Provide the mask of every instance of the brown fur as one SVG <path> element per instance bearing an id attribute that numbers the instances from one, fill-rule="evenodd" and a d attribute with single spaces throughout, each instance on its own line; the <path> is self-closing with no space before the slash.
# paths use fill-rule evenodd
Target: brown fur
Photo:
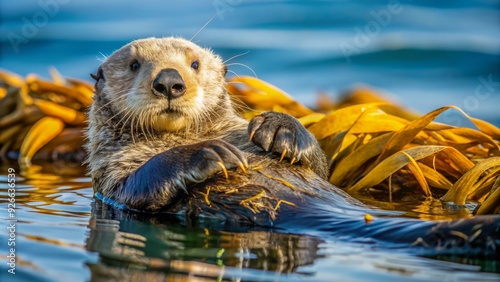
<path id="1" fill-rule="evenodd" d="M 92 177 L 95 191 L 119 201 L 130 201 L 130 195 L 118 196 L 121 185 L 129 175 L 154 156 L 179 145 L 187 145 L 211 139 L 222 139 L 245 151 L 250 161 L 267 160 L 274 163 L 278 159 L 263 153 L 261 149 L 248 141 L 247 122 L 239 116 L 232 107 L 226 88 L 225 74 L 226 68 L 219 56 L 186 40 L 178 38 L 149 38 L 132 42 L 112 54 L 101 66 L 97 76 L 95 97 L 89 112 L 89 126 L 86 133 L 89 171 Z M 187 91 L 181 98 L 170 101 L 166 99 L 158 99 L 151 92 L 151 84 L 158 72 L 166 68 L 175 68 L 185 81 Z M 154 198 L 163 199 L 163 204 L 173 197 L 174 191 L 165 189 Z M 132 72 L 129 66 L 134 59 L 142 65 L 137 72 Z M 168 106 L 181 113 L 167 114 L 163 113 Z M 199 60 L 199 68 L 195 70 L 189 67 L 194 60 Z M 324 156 L 320 156 L 319 163 L 326 166 Z"/>
<path id="2" fill-rule="evenodd" d="M 276 226 L 293 232 L 298 226 L 301 232 L 309 230 L 326 232 L 327 236 L 361 236 L 410 244 L 423 241 L 433 254 L 461 254 L 498 257 L 499 238 L 500 217 L 491 216 L 445 222 L 437 222 L 378 217 L 368 225 L 363 218 L 364 213 L 390 215 L 369 208 L 326 181 L 326 160 L 316 141 L 293 117 L 275 113 L 265 113 L 253 119 L 250 124 L 238 116 L 233 109 L 226 89 L 225 68 L 219 56 L 186 40 L 175 38 L 150 38 L 132 42 L 116 52 L 104 62 L 96 76 L 96 94 L 89 112 L 89 127 L 87 133 L 88 168 L 98 197 L 144 211 L 165 211 L 161 213 L 145 213 L 149 218 L 158 216 L 162 220 L 169 214 L 183 217 L 188 222 L 197 218 L 211 227 L 209 219 L 229 223 L 228 227 L 234 227 L 234 221 L 265 226 Z M 186 84 L 186 93 L 172 100 L 155 96 L 151 90 L 152 82 L 158 72 L 167 68 L 175 68 Z M 266 151 L 272 151 L 278 154 L 287 148 L 294 148 L 296 156 L 286 156 L 300 159 L 299 165 L 278 161 L 280 156 Z M 231 169 L 248 162 L 250 166 L 245 174 L 241 169 L 229 171 L 226 178 L 218 164 L 218 159 Z M 130 66 L 136 59 L 142 66 L 134 72 Z M 198 70 L 190 67 L 194 60 L 200 61 Z M 247 129 L 255 134 L 251 143 Z M 107 201 L 97 202 L 105 205 Z"/>

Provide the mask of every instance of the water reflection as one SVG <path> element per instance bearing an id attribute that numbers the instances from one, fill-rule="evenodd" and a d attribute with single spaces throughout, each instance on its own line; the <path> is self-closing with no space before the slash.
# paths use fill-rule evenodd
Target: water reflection
<path id="1" fill-rule="evenodd" d="M 196 224 L 192 225 L 188 222 L 181 224 L 169 218 L 120 211 L 96 201 L 92 207 L 92 215 L 89 222 L 89 232 L 86 244 L 87 250 L 100 254 L 98 262 L 87 264 L 91 273 L 92 281 L 141 281 L 145 278 L 157 281 L 172 279 L 199 281 L 213 280 L 290 281 L 331 281 L 336 278 L 342 281 L 381 281 L 385 280 L 424 281 L 498 281 L 499 275 L 481 271 L 499 271 L 495 261 L 491 261 L 485 265 L 485 261 L 468 261 L 471 265 L 448 258 L 443 261 L 416 256 L 401 250 L 397 251 L 382 250 L 371 240 L 348 240 L 338 237 L 321 238 L 302 234 L 288 234 L 246 227 L 246 231 L 231 231 L 202 228 Z"/>
<path id="2" fill-rule="evenodd" d="M 47 174 L 48 178 L 42 179 L 25 179 L 16 174 L 15 217 L 16 221 L 16 246 L 16 275 L 7 274 L 7 267 L 5 263 L 0 264 L 0 281 L 79 281 L 89 278 L 88 271 L 83 268 L 83 261 L 93 261 L 95 256 L 84 248 L 84 243 L 90 210 L 90 202 L 93 194 L 89 178 L 79 176 L 74 178 L 68 177 L 62 177 L 52 174 Z M 7 188 L 7 176 L 0 174 L 0 221 L 2 222 L 0 236 L 0 256 L 5 257 L 7 250 L 7 238 L 10 234 L 4 232 L 8 215 L 6 207 L 8 199 Z M 2 164 L 0 168 L 0 173 L 7 172 L 7 164 Z"/>
<path id="3" fill-rule="evenodd" d="M 92 203 L 92 190 L 89 178 L 82 177 L 70 178 L 57 176 L 59 180 L 17 178 L 17 209 L 18 229 L 17 238 L 19 246 L 18 273 L 14 280 L 5 276 L 6 266 L 0 264 L 0 281 L 141 281 L 175 279 L 202 281 L 208 280 L 299 281 L 330 281 L 335 278 L 344 281 L 392 280 L 421 281 L 444 280 L 499 281 L 500 275 L 485 272 L 499 272 L 498 261 L 469 260 L 457 257 L 441 257 L 437 260 L 420 257 L 403 250 L 394 251 L 380 249 L 370 240 L 334 236 L 320 237 L 303 234 L 288 234 L 266 229 L 251 228 L 247 226 L 229 226 L 230 230 L 179 222 L 173 218 L 159 217 L 130 213 L 103 206 L 99 203 Z M 7 198 L 7 184 L 5 176 L 0 175 L 0 207 L 5 207 Z M 6 242 L 6 233 L 0 231 L 0 242 Z M 5 255 L 4 245 L 0 245 L 0 255 Z M 4 221 L 7 217 L 2 213 L 0 217 Z"/>
<path id="4" fill-rule="evenodd" d="M 251 271 L 241 274 L 242 269 L 266 271 L 257 275 L 267 276 L 277 274 L 284 274 L 311 275 L 307 272 L 299 271 L 299 267 L 313 264 L 315 260 L 322 256 L 317 253 L 322 240 L 316 237 L 291 234 L 284 234 L 260 230 L 251 230 L 246 233 L 211 230 L 193 226 L 185 226 L 167 221 L 163 222 L 158 218 L 148 218 L 115 210 L 97 201 L 93 206 L 92 216 L 89 223 L 90 234 L 86 243 L 86 248 L 91 251 L 98 252 L 101 258 L 99 265 L 89 265 L 92 272 L 92 277 L 98 280 L 119 274 L 118 263 L 134 270 L 121 273 L 127 277 L 135 275 L 139 268 L 147 271 L 157 279 L 164 278 L 163 274 L 153 275 L 156 272 L 167 272 L 175 276 L 183 274 L 188 274 L 200 277 L 231 277 L 237 272 L 239 276 L 254 275 Z"/>

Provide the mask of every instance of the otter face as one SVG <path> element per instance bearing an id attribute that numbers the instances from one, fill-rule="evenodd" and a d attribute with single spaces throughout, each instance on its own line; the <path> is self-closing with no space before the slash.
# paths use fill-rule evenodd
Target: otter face
<path id="1" fill-rule="evenodd" d="M 121 117 L 121 121 L 137 128 L 152 128 L 158 131 L 176 131 L 187 128 L 195 128 L 200 126 L 203 119 L 216 114 L 219 107 L 228 105 L 229 97 L 227 97 L 225 80 L 226 68 L 220 57 L 210 51 L 184 39 L 170 37 L 168 38 L 150 38 L 133 41 L 112 54 L 100 67 L 97 75 L 93 76 L 96 80 L 96 95 L 104 96 L 109 102 L 114 113 L 117 117 Z"/>

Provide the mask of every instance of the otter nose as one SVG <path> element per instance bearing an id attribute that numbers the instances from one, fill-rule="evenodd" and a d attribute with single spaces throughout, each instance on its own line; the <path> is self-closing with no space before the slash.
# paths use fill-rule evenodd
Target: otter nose
<path id="1" fill-rule="evenodd" d="M 163 95 L 169 98 L 176 98 L 182 96 L 186 90 L 186 86 L 182 78 L 177 70 L 170 68 L 160 71 L 152 83 L 152 89 L 155 94 L 159 95 Z"/>

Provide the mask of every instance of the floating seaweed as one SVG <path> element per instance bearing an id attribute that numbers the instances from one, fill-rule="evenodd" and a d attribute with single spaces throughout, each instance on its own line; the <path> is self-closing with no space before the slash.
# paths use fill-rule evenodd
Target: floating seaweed
<path id="1" fill-rule="evenodd" d="M 383 98 L 374 91 L 364 88 L 355 89 L 340 101 L 334 102 L 323 94 L 319 96 L 315 110 L 306 107 L 278 88 L 253 77 L 231 78 L 228 88 L 241 114 L 248 119 L 263 111 L 276 111 L 293 115 L 315 135 L 329 158 L 330 174 L 329 181 L 359 199 L 382 207 L 396 198 L 419 195 L 428 199 L 440 197 L 442 201 L 462 205 L 469 201 L 480 203 L 475 214 L 500 214 L 500 129 L 489 123 L 469 116 L 456 106 L 445 106 L 424 115 L 416 114 Z M 6 71 L 0 71 L 0 157 L 4 160 L 16 158 L 25 177 L 36 177 L 41 168 L 32 164 L 32 160 L 54 161 L 59 158 L 69 158 L 78 163 L 83 159 L 83 130 L 86 123 L 85 111 L 92 101 L 93 86 L 88 82 L 62 77 L 56 70 L 51 69 L 51 82 L 30 74 L 25 78 Z M 471 121 L 476 128 L 457 127 L 433 121 L 442 113 L 451 110 L 458 111 Z"/>

